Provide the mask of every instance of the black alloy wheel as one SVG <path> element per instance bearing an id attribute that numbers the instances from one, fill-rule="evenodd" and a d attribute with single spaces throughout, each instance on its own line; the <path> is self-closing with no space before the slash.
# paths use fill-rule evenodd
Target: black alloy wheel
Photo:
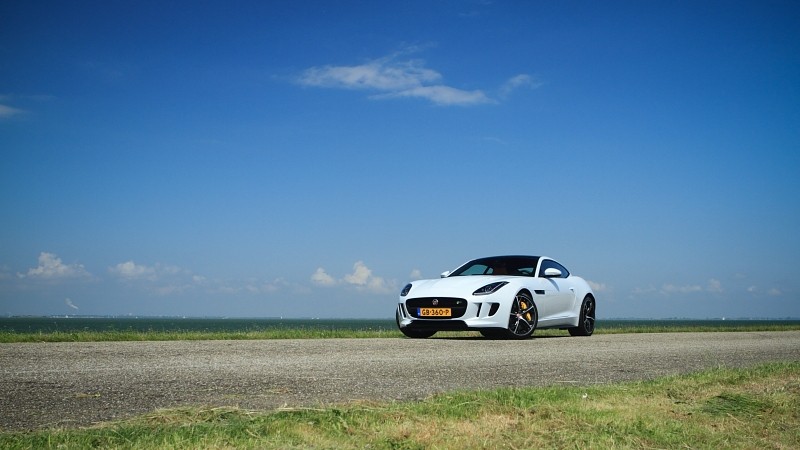
<path id="1" fill-rule="evenodd" d="M 521 290 L 514 298 L 511 309 L 510 314 L 508 327 L 505 334 L 507 338 L 514 339 L 527 339 L 532 335 L 536 328 L 538 320 L 538 311 L 529 293 Z"/>
<path id="2" fill-rule="evenodd" d="M 571 336 L 592 336 L 595 326 L 595 300 L 590 296 L 586 296 L 582 303 L 578 326 L 570 328 L 568 330 Z"/>

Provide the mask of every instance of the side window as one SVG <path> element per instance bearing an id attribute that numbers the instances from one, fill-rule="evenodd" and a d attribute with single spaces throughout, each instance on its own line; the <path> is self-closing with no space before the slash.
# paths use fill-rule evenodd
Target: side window
<path id="1" fill-rule="evenodd" d="M 538 277 L 544 278 L 544 273 L 546 269 L 552 267 L 550 264 L 552 262 L 548 260 L 542 260 L 540 264 L 539 270 Z"/>
<path id="2" fill-rule="evenodd" d="M 539 272 L 539 277 L 544 277 L 544 273 L 546 269 L 551 268 L 558 269 L 561 273 L 561 278 L 566 278 L 570 275 L 568 271 L 565 267 L 558 263 L 554 261 L 550 260 L 543 260 L 540 265 Z"/>
<path id="3" fill-rule="evenodd" d="M 561 278 L 565 278 L 569 277 L 570 274 L 568 270 L 563 266 L 558 263 L 551 261 L 551 262 L 554 266 L 556 268 L 561 271 L 562 275 Z"/>

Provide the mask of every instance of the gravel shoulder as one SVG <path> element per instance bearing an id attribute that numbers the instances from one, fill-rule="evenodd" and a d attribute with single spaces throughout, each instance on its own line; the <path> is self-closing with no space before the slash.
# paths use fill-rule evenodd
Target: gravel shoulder
<path id="1" fill-rule="evenodd" d="M 232 406 L 255 410 L 345 403 L 355 401 L 386 401 L 419 399 L 443 391 L 486 389 L 508 386 L 537 386 L 557 384 L 584 385 L 646 379 L 716 367 L 745 367 L 767 362 L 800 360 L 800 331 L 779 332 L 672 333 L 597 335 L 588 338 L 554 337 L 517 341 L 489 340 L 470 338 L 416 340 L 408 339 L 333 339 L 305 340 L 124 342 L 0 344 L 0 430 L 26 430 L 50 427 L 76 427 L 148 413 L 158 409 L 185 406 Z"/>

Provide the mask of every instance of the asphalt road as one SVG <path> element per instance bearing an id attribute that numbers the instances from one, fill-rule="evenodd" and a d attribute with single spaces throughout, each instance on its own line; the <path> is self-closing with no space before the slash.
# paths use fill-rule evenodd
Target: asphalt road
<path id="1" fill-rule="evenodd" d="M 364 339 L 63 343 L 0 344 L 0 430 L 20 430 L 59 426 L 72 427 L 125 418 L 163 408 L 194 405 L 237 406 L 246 409 L 313 406 L 362 400 L 416 400 L 442 391 L 559 384 L 583 385 L 645 379 L 721 366 L 742 367 L 773 361 L 800 361 L 800 331 L 783 332 L 634 334 L 598 335 L 587 338 L 557 337 L 510 341 L 469 338 L 416 340 L 408 339 Z"/>

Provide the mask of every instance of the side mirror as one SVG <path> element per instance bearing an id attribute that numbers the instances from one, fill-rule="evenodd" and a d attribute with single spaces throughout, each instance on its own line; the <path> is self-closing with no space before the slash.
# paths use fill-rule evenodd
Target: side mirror
<path id="1" fill-rule="evenodd" d="M 562 273 L 561 271 L 555 268 L 546 268 L 544 272 L 544 276 L 547 278 L 561 277 Z"/>
<path id="2" fill-rule="evenodd" d="M 441 279 L 442 278 L 444 278 L 448 277 L 451 273 L 451 271 L 446 271 L 440 274 Z"/>

